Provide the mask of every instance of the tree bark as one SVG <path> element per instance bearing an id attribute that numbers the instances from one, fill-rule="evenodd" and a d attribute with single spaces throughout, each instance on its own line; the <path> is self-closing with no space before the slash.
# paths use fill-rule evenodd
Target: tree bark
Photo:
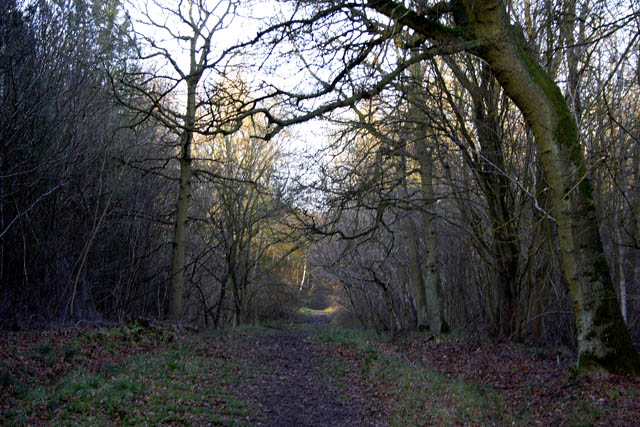
<path id="1" fill-rule="evenodd" d="M 432 333 L 439 334 L 448 330 L 448 326 L 443 317 L 438 287 L 439 283 L 439 277 L 437 265 L 437 238 L 435 224 L 435 196 L 433 178 L 433 159 L 431 151 L 428 146 L 429 142 L 427 116 L 424 111 L 427 104 L 426 97 L 421 86 L 424 76 L 424 70 L 419 62 L 410 67 L 412 81 L 408 93 L 409 106 L 410 110 L 409 117 L 413 127 L 413 133 L 416 155 L 419 166 L 421 196 L 423 205 L 421 213 L 424 231 L 425 245 L 424 273 L 423 284 L 425 295 L 429 326 Z"/>
<path id="2" fill-rule="evenodd" d="M 427 298 L 424 280 L 422 274 L 418 252 L 416 234 L 417 233 L 415 225 L 410 217 L 405 218 L 405 234 L 407 239 L 408 261 L 409 265 L 410 279 L 414 289 L 416 300 L 417 326 L 419 331 L 430 330 L 429 314 L 427 307 Z"/>
<path id="3" fill-rule="evenodd" d="M 218 298 L 218 302 L 217 302 L 215 315 L 213 323 L 215 329 L 220 328 L 221 324 L 223 306 L 228 285 L 228 276 L 225 276 L 221 282 L 221 286 L 220 293 Z"/>
<path id="4" fill-rule="evenodd" d="M 558 87 L 543 69 L 528 55 L 511 28 L 504 4 L 497 0 L 464 0 L 464 7 L 475 35 L 485 46 L 479 53 L 487 62 L 506 92 L 519 108 L 533 132 L 541 158 L 544 172 L 550 187 L 566 279 L 570 287 L 578 331 L 579 367 L 601 366 L 611 371 L 635 373 L 640 372 L 640 357 L 634 347 L 622 316 L 600 238 L 591 184 L 575 122 L 564 98 Z"/>
<path id="5" fill-rule="evenodd" d="M 439 334 L 448 330 L 448 326 L 443 317 L 438 287 L 440 283 L 437 264 L 437 237 L 435 225 L 435 217 L 434 213 L 435 205 L 435 198 L 433 186 L 433 160 L 426 146 L 427 141 L 419 141 L 417 149 L 418 162 L 420 166 L 421 186 L 421 192 L 423 200 L 423 207 L 422 216 L 425 240 L 425 257 L 424 262 L 425 268 L 424 285 L 427 302 L 427 309 L 429 317 L 430 331 L 435 334 Z"/>
<path id="6" fill-rule="evenodd" d="M 480 41 L 482 45 L 471 52 L 485 60 L 503 88 L 519 109 L 534 135 L 549 186 L 557 226 L 565 276 L 569 285 L 574 309 L 578 334 L 579 368 L 602 367 L 610 371 L 636 374 L 640 372 L 640 356 L 634 347 L 622 316 L 600 238 L 591 182 L 588 173 L 575 121 L 559 88 L 542 67 L 528 54 L 520 41 L 521 37 L 511 26 L 505 3 L 500 0 L 452 0 L 451 5 L 456 27 L 450 28 L 433 19 L 419 15 L 393 0 L 369 0 L 369 6 L 434 41 L 448 43 L 462 39 Z"/>
<path id="7" fill-rule="evenodd" d="M 409 279 L 414 289 L 416 306 L 417 328 L 420 331 L 426 331 L 430 330 L 429 314 L 427 304 L 427 295 L 420 261 L 417 234 L 417 228 L 409 214 L 404 219 L 404 233 L 406 237 L 408 259 Z M 407 146 L 406 141 L 403 141 L 398 167 L 398 174 L 402 184 L 404 193 L 408 193 L 407 178 L 407 161 L 406 156 Z M 413 129 L 407 133 L 410 135 L 414 134 Z M 416 108 L 409 105 L 410 109 Z"/>
<path id="8" fill-rule="evenodd" d="M 513 196 L 507 176 L 498 120 L 497 101 L 493 98 L 498 95 L 493 83 L 494 78 L 490 70 L 482 70 L 482 87 L 476 94 L 472 94 L 474 109 L 474 119 L 480 144 L 479 175 L 480 185 L 488 204 L 497 278 L 493 287 L 495 303 L 493 309 L 495 322 L 494 326 L 500 336 L 513 338 L 517 341 L 521 339 L 519 295 L 518 276 L 520 260 L 520 239 L 515 225 L 516 221 L 513 209 Z"/>
<path id="9" fill-rule="evenodd" d="M 193 136 L 193 128 L 195 123 L 196 101 L 196 87 L 198 79 L 192 78 L 187 81 L 187 106 L 184 118 L 184 128 L 180 135 L 180 155 L 179 159 L 180 171 L 179 192 L 176 213 L 176 218 L 172 257 L 172 265 L 168 312 L 169 318 L 176 320 L 182 318 L 183 308 L 184 270 L 187 235 L 188 210 L 190 205 L 191 193 L 192 166 L 191 147 Z"/>

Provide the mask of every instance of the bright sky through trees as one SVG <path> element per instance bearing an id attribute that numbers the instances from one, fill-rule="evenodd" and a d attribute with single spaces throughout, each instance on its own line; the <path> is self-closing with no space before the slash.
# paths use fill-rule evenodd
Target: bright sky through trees
<path id="1" fill-rule="evenodd" d="M 312 76 L 303 68 L 296 69 L 296 64 L 281 62 L 274 64 L 253 64 L 248 52 L 234 50 L 227 58 L 223 57 L 225 51 L 237 45 L 253 40 L 267 19 L 290 14 L 290 4 L 267 0 L 250 2 L 250 7 L 229 0 L 204 1 L 204 9 L 200 8 L 197 1 L 169 0 L 128 0 L 126 8 L 131 17 L 134 31 L 148 39 L 142 44 L 143 54 L 152 55 L 148 59 L 169 82 L 179 78 L 173 65 L 165 57 L 157 55 L 158 50 L 166 50 L 181 70 L 189 70 L 189 47 L 185 39 L 191 29 L 188 23 L 175 12 L 180 11 L 182 16 L 198 18 L 196 14 L 205 10 L 211 13 L 206 30 L 214 32 L 210 57 L 224 65 L 228 60 L 230 65 L 223 67 L 227 74 L 224 78 L 240 78 L 252 86 L 268 84 L 291 90 L 300 90 Z M 293 127 L 289 132 L 292 147 L 295 151 L 316 150 L 326 135 L 325 126 L 319 121 L 312 121 Z M 218 84 L 223 77 L 209 71 L 202 77 L 203 87 Z M 173 93 L 175 102 L 180 103 L 186 87 L 183 80 Z M 202 49 L 201 39 L 195 49 Z M 272 71 L 277 67 L 277 72 Z"/>

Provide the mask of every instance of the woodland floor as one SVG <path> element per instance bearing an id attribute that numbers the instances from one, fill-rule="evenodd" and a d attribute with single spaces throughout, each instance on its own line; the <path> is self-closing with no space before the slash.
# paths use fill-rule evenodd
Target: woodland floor
<path id="1" fill-rule="evenodd" d="M 389 340 L 367 333 L 328 326 L 329 314 L 305 313 L 304 324 L 285 327 L 239 328 L 230 331 L 189 335 L 166 326 L 149 325 L 28 332 L 0 332 L 0 425 L 258 425 L 291 426 L 467 425 L 637 425 L 640 414 L 640 379 L 606 374 L 577 375 L 546 350 L 510 344 L 450 336 L 435 341 L 417 335 Z"/>

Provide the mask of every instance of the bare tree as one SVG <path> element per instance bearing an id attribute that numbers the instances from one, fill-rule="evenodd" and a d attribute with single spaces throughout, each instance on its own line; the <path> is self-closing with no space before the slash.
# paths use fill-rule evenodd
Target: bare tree
<path id="1" fill-rule="evenodd" d="M 365 66 L 368 60 L 385 57 L 384 47 L 400 33 L 407 30 L 413 36 L 406 46 L 420 47 L 421 54 L 415 57 L 416 61 L 439 55 L 465 50 L 483 59 L 505 92 L 519 109 L 532 132 L 541 157 L 545 177 L 549 185 L 554 217 L 558 230 L 563 266 L 575 309 L 581 368 L 599 364 L 613 371 L 637 372 L 640 358 L 634 348 L 620 311 L 599 233 L 593 189 L 582 149 L 579 143 L 577 125 L 564 97 L 553 79 L 524 47 L 522 31 L 511 25 L 509 12 L 505 3 L 494 1 L 457 1 L 430 6 L 420 2 L 412 2 L 408 5 L 391 0 L 372 0 L 360 3 L 324 2 L 299 2 L 293 18 L 262 33 L 271 35 L 280 30 L 287 34 L 287 40 L 294 36 L 310 42 L 310 49 L 317 46 L 316 55 L 323 59 L 306 62 L 306 68 L 318 83 L 316 91 L 298 94 L 282 90 L 272 92 L 287 96 L 299 107 L 308 107 L 307 112 L 292 119 L 282 120 L 265 110 L 265 114 L 276 127 L 299 122 L 380 94 L 410 63 L 395 67 L 384 61 L 386 73 L 367 73 Z M 332 40 L 310 37 L 309 25 L 343 30 L 341 41 L 351 40 L 337 47 L 345 55 L 328 54 Z M 379 15 L 370 14 L 371 9 L 385 16 L 387 20 L 377 19 Z M 330 97 L 320 108 L 316 106 L 323 97 Z M 352 26 L 342 25 L 348 20 Z M 307 11 L 307 16 L 297 19 Z M 341 94 L 331 99 L 331 94 Z"/>
<path id="2" fill-rule="evenodd" d="M 150 65 L 157 61 L 158 70 L 146 71 L 135 69 L 121 76 L 115 76 L 124 87 L 134 91 L 145 102 L 133 104 L 121 95 L 118 99 L 131 109 L 139 113 L 140 120 L 154 118 L 176 136 L 177 159 L 179 164 L 178 193 L 176 205 L 168 315 L 174 319 L 181 319 L 183 312 L 185 257 L 187 242 L 187 230 L 193 173 L 192 143 L 195 134 L 214 133 L 218 130 L 215 126 L 216 118 L 209 115 L 205 106 L 208 96 L 203 92 L 204 77 L 214 75 L 224 55 L 216 46 L 215 34 L 223 29 L 229 24 L 236 2 L 219 1 L 212 3 L 204 1 L 172 2 L 151 1 L 134 3 L 135 10 L 139 18 L 133 19 L 135 32 L 131 35 L 142 44 L 137 53 L 138 59 Z"/>

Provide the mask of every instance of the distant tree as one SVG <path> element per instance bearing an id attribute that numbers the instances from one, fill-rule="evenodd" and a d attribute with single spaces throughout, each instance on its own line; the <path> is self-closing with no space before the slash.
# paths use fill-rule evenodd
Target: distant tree
<path id="1" fill-rule="evenodd" d="M 230 291 L 233 298 L 233 317 L 235 325 L 250 320 L 252 299 L 268 273 L 265 257 L 268 249 L 280 241 L 278 226 L 279 219 L 286 216 L 287 208 L 279 194 L 276 168 L 282 161 L 283 153 L 277 143 L 259 138 L 261 125 L 255 117 L 233 135 L 219 137 L 208 142 L 218 161 L 218 167 L 209 168 L 209 173 L 215 177 L 211 186 L 207 186 L 214 196 L 212 201 L 214 205 L 209 207 L 212 236 L 217 242 L 223 274 L 219 280 L 221 288 L 214 321 L 217 327 L 221 321 L 221 311 L 226 291 Z"/>

